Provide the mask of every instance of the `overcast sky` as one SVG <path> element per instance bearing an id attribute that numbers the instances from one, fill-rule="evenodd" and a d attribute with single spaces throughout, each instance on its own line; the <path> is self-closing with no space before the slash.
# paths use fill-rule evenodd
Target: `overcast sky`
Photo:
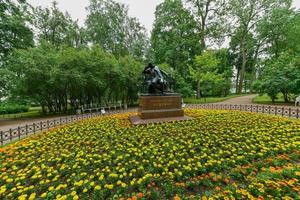
<path id="1" fill-rule="evenodd" d="M 116 1 L 122 2 L 128 5 L 129 5 L 129 14 L 133 17 L 137 17 L 140 21 L 148 30 L 149 32 L 152 28 L 152 25 L 154 21 L 154 14 L 156 6 L 160 3 L 164 1 L 162 0 L 118 0 Z M 81 26 L 82 24 L 83 26 L 87 13 L 86 8 L 89 4 L 89 0 L 57 0 L 60 10 L 69 12 L 73 19 L 78 19 Z M 42 7 L 50 6 L 53 0 L 28 0 L 28 2 L 34 6 L 44 6 Z M 294 1 L 294 5 L 296 8 L 300 8 L 300 0 L 292 0 Z"/>

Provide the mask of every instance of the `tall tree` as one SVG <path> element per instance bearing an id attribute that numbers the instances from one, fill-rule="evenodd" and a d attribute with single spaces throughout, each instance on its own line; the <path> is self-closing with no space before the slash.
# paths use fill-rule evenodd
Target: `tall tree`
<path id="1" fill-rule="evenodd" d="M 206 88 L 201 86 L 202 82 L 212 82 L 211 80 L 217 79 L 221 78 L 217 72 L 217 67 L 220 63 L 220 62 L 213 51 L 209 50 L 204 52 L 200 55 L 195 57 L 195 66 L 194 68 L 190 66 L 189 68 L 191 77 L 195 80 L 197 87 L 197 98 L 200 98 L 201 94 L 201 89 L 203 93 L 204 89 L 207 89 L 208 84 L 206 83 Z"/>
<path id="2" fill-rule="evenodd" d="M 289 0 L 281 1 L 283 0 L 258 0 L 254 1 L 250 0 L 230 0 L 229 5 L 228 3 L 230 12 L 227 13 L 232 20 L 231 21 L 232 34 L 238 40 L 238 44 L 240 53 L 240 56 L 242 61 L 239 73 L 239 82 L 237 92 L 240 93 L 242 92 L 248 58 L 247 56 L 252 37 L 250 37 L 251 35 L 255 37 L 257 36 L 256 31 L 257 25 L 262 19 L 266 15 L 272 10 L 278 7 L 290 5 L 291 1 Z"/>
<path id="3" fill-rule="evenodd" d="M 133 18 L 128 15 L 128 7 L 121 3 L 111 0 L 90 0 L 90 4 L 88 8 L 89 13 L 86 20 L 87 32 L 91 42 L 99 45 L 108 52 L 112 53 L 117 56 L 122 56 L 131 54 L 136 57 L 140 57 L 145 52 L 146 42 L 147 37 L 145 28 L 137 21 L 137 19 Z"/>
<path id="4" fill-rule="evenodd" d="M 265 38 L 265 52 L 271 57 L 278 58 L 282 52 L 293 49 L 296 52 L 298 48 L 295 45 L 300 38 L 300 14 L 296 12 L 288 6 L 286 7 L 282 7 L 273 9 L 270 13 L 263 18 L 258 25 L 257 30 L 260 38 Z"/>
<path id="5" fill-rule="evenodd" d="M 279 57 L 275 59 L 275 57 L 271 60 L 266 61 L 266 64 L 263 70 L 261 78 L 258 83 L 256 81 L 256 87 L 263 93 L 267 93 L 271 98 L 273 103 L 274 103 L 278 93 L 282 93 L 284 98 L 285 102 L 289 102 L 291 100 L 290 97 L 291 94 L 296 94 L 300 92 L 300 58 L 299 54 L 295 55 L 292 51 L 288 52 L 281 53 Z"/>
<path id="6" fill-rule="evenodd" d="M 37 38 L 39 42 L 43 41 L 47 41 L 54 45 L 54 46 L 58 47 L 62 45 L 73 46 L 78 47 L 86 44 L 86 40 L 84 30 L 83 28 L 80 28 L 77 21 L 73 21 L 70 15 L 66 12 L 65 14 L 58 9 L 56 1 L 53 1 L 51 7 L 49 8 L 36 7 L 34 10 L 33 19 L 33 23 L 37 31 Z"/>
<path id="7" fill-rule="evenodd" d="M 14 83 L 12 77 L 13 73 L 7 70 L 7 65 L 8 59 L 14 49 L 25 49 L 33 45 L 33 35 L 32 31 L 28 25 L 30 21 L 30 18 L 28 9 L 28 5 L 25 0 L 1 0 L 0 3 L 0 99 L 8 96 L 12 87 Z"/>
<path id="8" fill-rule="evenodd" d="M 16 48 L 23 49 L 33 45 L 33 34 L 31 29 L 27 25 L 30 20 L 28 9 L 28 5 L 25 0 L 15 0 L 17 1 L 9 0 L 1 0 L 0 3 L 0 67 L 3 65 L 7 57 L 11 52 L 12 49 Z"/>
<path id="9" fill-rule="evenodd" d="M 225 4 L 227 0 L 184 0 L 189 4 L 187 4 L 195 17 L 197 22 L 197 27 L 199 34 L 199 38 L 200 46 L 201 50 L 205 50 L 207 47 L 207 43 L 209 40 L 211 44 L 220 40 L 224 37 L 224 35 L 226 28 L 225 8 Z"/>
<path id="10" fill-rule="evenodd" d="M 174 69 L 178 71 L 182 75 L 187 75 L 188 71 L 186 67 L 187 63 L 191 62 L 195 55 L 199 53 L 199 46 L 197 46 L 197 35 L 196 22 L 190 12 L 186 9 L 184 7 L 181 0 L 166 0 L 161 4 L 157 6 L 155 14 L 155 20 L 151 38 L 151 43 L 153 51 L 154 59 L 156 63 L 167 63 Z"/>

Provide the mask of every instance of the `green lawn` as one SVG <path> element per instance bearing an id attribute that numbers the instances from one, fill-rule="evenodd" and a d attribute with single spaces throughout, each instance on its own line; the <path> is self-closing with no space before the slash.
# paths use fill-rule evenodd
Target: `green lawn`
<path id="1" fill-rule="evenodd" d="M 262 95 L 260 95 L 256 97 L 253 99 L 253 103 L 262 104 L 273 104 L 271 98 L 266 94 Z M 291 106 L 294 105 L 294 102 L 285 103 L 284 100 L 283 96 L 282 94 L 278 94 L 277 97 L 276 101 L 275 99 L 275 104 L 273 105 L 287 105 Z"/>
<path id="2" fill-rule="evenodd" d="M 43 115 L 44 115 L 41 111 L 41 107 L 31 107 L 28 112 L 24 112 L 12 114 L 6 114 L 0 115 L 0 119 L 4 119 L 19 118 L 28 118 L 39 117 Z"/>
<path id="3" fill-rule="evenodd" d="M 246 94 L 232 94 L 230 95 L 229 95 L 225 97 L 210 97 L 198 99 L 194 98 L 184 98 L 184 103 L 191 104 L 198 104 L 211 103 L 222 102 L 222 101 L 236 97 L 242 96 Z"/>

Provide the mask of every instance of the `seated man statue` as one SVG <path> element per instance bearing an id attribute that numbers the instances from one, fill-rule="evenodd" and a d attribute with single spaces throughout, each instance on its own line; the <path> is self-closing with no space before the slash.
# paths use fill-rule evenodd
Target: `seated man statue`
<path id="1" fill-rule="evenodd" d="M 147 85 L 148 89 L 148 93 L 153 94 L 157 93 L 157 91 L 161 92 L 163 95 L 165 84 L 164 77 L 162 72 L 161 71 L 158 66 L 155 66 L 151 63 L 149 63 L 148 66 L 146 66 L 143 72 L 143 74 L 148 74 L 150 75 L 150 79 L 146 80 Z"/>

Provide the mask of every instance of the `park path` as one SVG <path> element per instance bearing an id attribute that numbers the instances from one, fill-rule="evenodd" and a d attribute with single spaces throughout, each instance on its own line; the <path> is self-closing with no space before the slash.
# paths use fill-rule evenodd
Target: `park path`
<path id="1" fill-rule="evenodd" d="M 267 106 L 265 107 L 269 106 L 271 107 L 286 108 L 296 109 L 300 108 L 292 105 L 281 105 L 265 104 L 261 104 L 253 103 L 252 100 L 259 94 L 250 94 L 252 95 L 248 95 L 232 98 L 221 102 L 213 103 L 216 104 L 220 104 L 225 105 L 223 104 L 232 105 L 244 105 Z"/>
<path id="2" fill-rule="evenodd" d="M 236 105 L 249 104 L 253 104 L 252 102 L 253 98 L 254 98 L 259 95 L 255 94 L 251 94 L 253 95 L 249 95 L 237 97 L 226 100 L 221 102 L 215 103 L 216 104 L 227 104 Z"/>

